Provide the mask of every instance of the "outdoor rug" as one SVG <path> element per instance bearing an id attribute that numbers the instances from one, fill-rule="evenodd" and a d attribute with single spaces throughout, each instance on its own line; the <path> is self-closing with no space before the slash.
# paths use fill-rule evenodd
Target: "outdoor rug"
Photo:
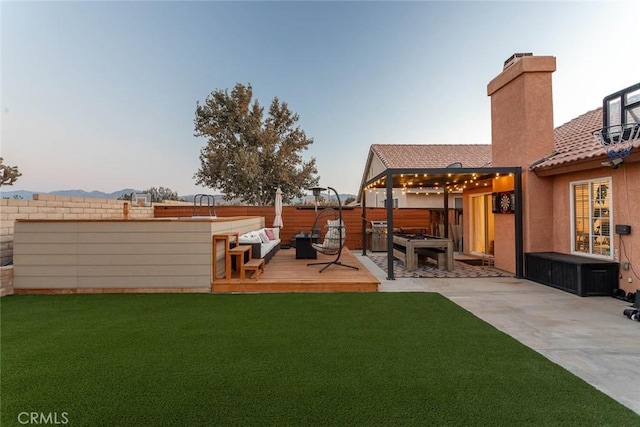
<path id="1" fill-rule="evenodd" d="M 513 277 L 513 275 L 492 267 L 473 266 L 459 261 L 454 261 L 454 271 L 440 270 L 435 265 L 419 263 L 417 271 L 407 271 L 402 261 L 394 259 L 394 277 L 399 278 L 464 278 L 487 277 Z M 387 272 L 387 253 L 373 253 L 369 252 L 367 255 L 378 267 Z"/>

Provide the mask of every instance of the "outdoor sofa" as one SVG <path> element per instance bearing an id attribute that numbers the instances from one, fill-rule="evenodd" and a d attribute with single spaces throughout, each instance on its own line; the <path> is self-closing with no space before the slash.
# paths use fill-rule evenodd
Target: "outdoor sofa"
<path id="1" fill-rule="evenodd" d="M 281 240 L 279 236 L 279 228 L 263 228 L 258 230 L 250 232 L 240 235 L 239 240 L 240 245 L 252 245 L 252 258 L 263 258 L 266 265 L 280 248 Z"/>

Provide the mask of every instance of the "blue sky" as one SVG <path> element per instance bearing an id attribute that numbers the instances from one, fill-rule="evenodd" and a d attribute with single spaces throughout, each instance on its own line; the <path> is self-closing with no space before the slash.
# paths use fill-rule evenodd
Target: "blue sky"
<path id="1" fill-rule="evenodd" d="M 339 192 L 356 194 L 371 143 L 491 143 L 490 100 L 486 94 L 487 84 L 501 72 L 504 60 L 517 51 L 557 57 L 557 69 L 553 78 L 555 126 L 599 106 L 606 95 L 640 81 L 640 55 L 635 51 L 640 35 L 640 2 L 115 2 L 1 2 L 1 24 L 1 152 L 6 164 L 18 166 L 23 175 L 10 190 L 46 191 L 76 189 L 111 192 L 125 188 L 169 187 L 182 195 L 213 191 L 197 187 L 193 176 L 199 167 L 199 153 L 206 140 L 192 136 L 195 105 L 217 89 L 231 89 L 236 83 L 251 84 L 260 103 L 266 106 L 276 96 L 300 116 L 299 126 L 315 141 L 303 157 L 316 157 L 322 185 L 335 187 Z"/>

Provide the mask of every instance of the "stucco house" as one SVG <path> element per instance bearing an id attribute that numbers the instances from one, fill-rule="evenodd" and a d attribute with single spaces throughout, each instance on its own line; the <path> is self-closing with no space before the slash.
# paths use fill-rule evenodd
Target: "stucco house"
<path id="1" fill-rule="evenodd" d="M 405 158 L 415 162 L 402 164 L 415 166 L 411 171 L 417 183 L 419 175 L 446 182 L 444 186 L 452 195 L 438 198 L 449 208 L 451 198 L 462 197 L 464 233 L 464 252 L 470 254 L 486 252 L 488 246 L 495 257 L 496 267 L 523 277 L 527 276 L 525 264 L 528 255 L 543 253 L 565 254 L 586 262 L 604 261 L 621 267 L 615 270 L 617 287 L 628 292 L 635 292 L 640 286 L 639 240 L 635 235 L 640 228 L 640 194 L 633 185 L 640 180 L 640 142 L 634 142 L 629 155 L 621 162 L 612 163 L 604 148 L 591 133 L 604 127 L 603 108 L 596 108 L 554 129 L 553 118 L 552 75 L 556 68 L 555 58 L 550 56 L 514 55 L 505 64 L 502 72 L 487 85 L 487 94 L 491 99 L 492 141 L 490 162 L 465 163 L 467 146 L 459 146 L 461 151 L 448 146 L 453 157 L 445 158 L 453 168 L 446 168 L 442 164 L 423 164 L 427 167 L 420 170 L 418 157 L 438 158 L 438 155 L 417 150 L 433 150 L 435 146 L 414 147 L 412 155 L 410 146 L 399 146 L 403 154 L 395 159 Z M 397 188 L 404 188 L 405 196 L 416 187 L 405 176 L 403 181 L 398 164 L 388 161 L 391 148 L 373 145 L 370 151 L 362 183 L 363 205 L 377 206 L 369 194 L 385 193 L 376 197 L 385 199 Z M 408 196 L 401 201 L 409 205 L 413 196 Z M 640 89 L 636 101 L 640 112 Z"/>

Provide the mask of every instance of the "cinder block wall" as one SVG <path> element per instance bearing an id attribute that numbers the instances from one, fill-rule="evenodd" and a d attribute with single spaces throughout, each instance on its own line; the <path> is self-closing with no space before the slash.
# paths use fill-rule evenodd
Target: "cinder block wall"
<path id="1" fill-rule="evenodd" d="M 89 198 L 40 194 L 33 194 L 33 200 L 11 199 L 0 199 L 0 265 L 7 263 L 13 256 L 13 242 L 14 224 L 16 219 L 91 219 L 124 218 L 124 204 L 129 202 L 122 200 Z M 135 206 L 130 206 L 129 218 L 153 218 L 153 207 Z"/>

